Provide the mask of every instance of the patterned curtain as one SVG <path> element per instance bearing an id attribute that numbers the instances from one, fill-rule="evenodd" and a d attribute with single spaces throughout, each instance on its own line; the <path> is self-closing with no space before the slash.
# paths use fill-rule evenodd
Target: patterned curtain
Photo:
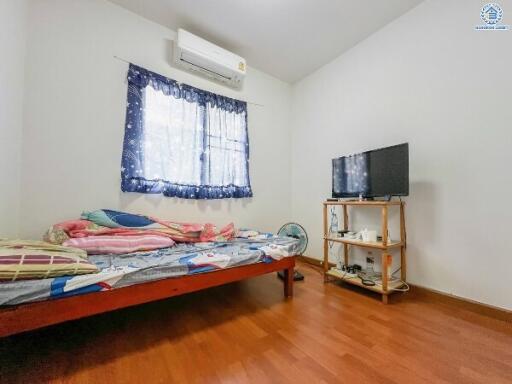
<path id="1" fill-rule="evenodd" d="M 249 175 L 249 145 L 247 125 L 247 106 L 245 102 L 218 95 L 186 85 L 134 65 L 130 64 L 128 75 L 128 88 L 125 130 L 121 172 L 121 188 L 123 192 L 160 193 L 166 196 L 194 199 L 208 199 L 252 197 Z"/>

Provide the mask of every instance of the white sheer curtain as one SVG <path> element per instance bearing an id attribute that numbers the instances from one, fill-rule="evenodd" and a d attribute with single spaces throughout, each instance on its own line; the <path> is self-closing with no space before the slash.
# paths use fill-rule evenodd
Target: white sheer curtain
<path id="1" fill-rule="evenodd" d="M 205 160 L 205 184 L 213 186 L 224 186 L 234 184 L 234 185 L 243 186 L 248 178 L 247 174 L 246 157 L 246 146 L 247 142 L 245 124 L 245 112 L 241 113 L 229 112 L 215 106 L 208 104 L 207 109 L 206 129 L 207 135 L 206 139 L 207 144 Z"/>
<path id="2" fill-rule="evenodd" d="M 203 150 L 204 128 L 203 130 L 204 109 L 197 108 L 196 104 L 187 102 L 183 99 L 165 95 L 150 86 L 145 88 L 145 107 L 144 114 L 143 153 L 144 177 L 153 180 L 163 180 L 182 185 L 201 185 L 201 157 Z"/>

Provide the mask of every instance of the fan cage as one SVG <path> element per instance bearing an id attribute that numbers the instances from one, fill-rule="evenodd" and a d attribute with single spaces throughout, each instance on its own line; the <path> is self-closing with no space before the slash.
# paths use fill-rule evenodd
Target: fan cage
<path id="1" fill-rule="evenodd" d="M 308 244 L 308 237 L 306 232 L 303 226 L 297 223 L 292 222 L 284 224 L 280 229 L 279 228 L 278 235 L 283 236 L 292 237 L 300 239 L 303 244 L 299 252 L 301 256 L 306 249 Z M 292 231 L 289 229 L 294 228 L 294 227 L 298 229 L 300 237 L 294 236 L 293 235 Z"/>

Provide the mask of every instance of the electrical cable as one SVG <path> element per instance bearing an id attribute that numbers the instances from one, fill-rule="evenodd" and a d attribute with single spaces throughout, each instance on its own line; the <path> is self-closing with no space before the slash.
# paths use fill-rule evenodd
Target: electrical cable
<path id="1" fill-rule="evenodd" d="M 389 288 L 388 286 L 388 290 L 391 291 L 403 292 L 407 292 L 410 290 L 410 286 L 405 282 L 401 280 L 399 280 L 402 284 L 400 288 Z M 375 284 L 379 287 L 382 288 L 382 284 Z M 405 285 L 405 288 L 401 288 L 404 287 Z"/>
<path id="2" fill-rule="evenodd" d="M 391 291 L 403 292 L 407 292 L 410 290 L 410 286 L 404 281 L 399 279 L 400 280 L 398 280 L 401 284 L 400 288 L 392 288 L 388 287 L 388 290 Z M 376 281 L 375 285 L 378 287 L 382 288 L 382 283 L 377 283 Z M 403 288 L 404 287 L 406 288 Z"/>
<path id="3" fill-rule="evenodd" d="M 394 271 L 391 273 L 391 277 L 395 277 L 393 276 L 402 269 L 401 266 L 399 267 Z"/>
<path id="4" fill-rule="evenodd" d="M 402 287 L 406 286 L 404 287 L 406 288 L 391 288 L 391 290 L 399 292 L 408 292 L 410 290 L 410 286 L 405 282 L 401 281 L 402 285 L 403 283 Z"/>
<path id="5" fill-rule="evenodd" d="M 375 286 L 376 284 L 375 280 L 372 279 L 364 276 L 363 274 L 358 274 L 357 277 L 361 279 L 361 283 L 366 286 Z"/>

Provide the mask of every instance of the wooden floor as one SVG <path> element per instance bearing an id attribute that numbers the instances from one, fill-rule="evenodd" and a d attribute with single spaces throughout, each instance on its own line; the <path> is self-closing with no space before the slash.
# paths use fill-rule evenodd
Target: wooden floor
<path id="1" fill-rule="evenodd" d="M 53 327 L 0 340 L 0 383 L 229 383 L 455 383 L 512 383 L 512 325 L 445 304 L 431 302 L 411 295 L 392 296 L 388 307 L 381 304 L 378 296 L 372 296 L 355 288 L 342 288 L 333 283 L 324 285 L 320 272 L 312 266 L 299 263 L 299 268 L 306 276 L 306 282 L 295 284 L 295 298 L 284 301 L 280 282 L 273 274 L 254 279 Z"/>

